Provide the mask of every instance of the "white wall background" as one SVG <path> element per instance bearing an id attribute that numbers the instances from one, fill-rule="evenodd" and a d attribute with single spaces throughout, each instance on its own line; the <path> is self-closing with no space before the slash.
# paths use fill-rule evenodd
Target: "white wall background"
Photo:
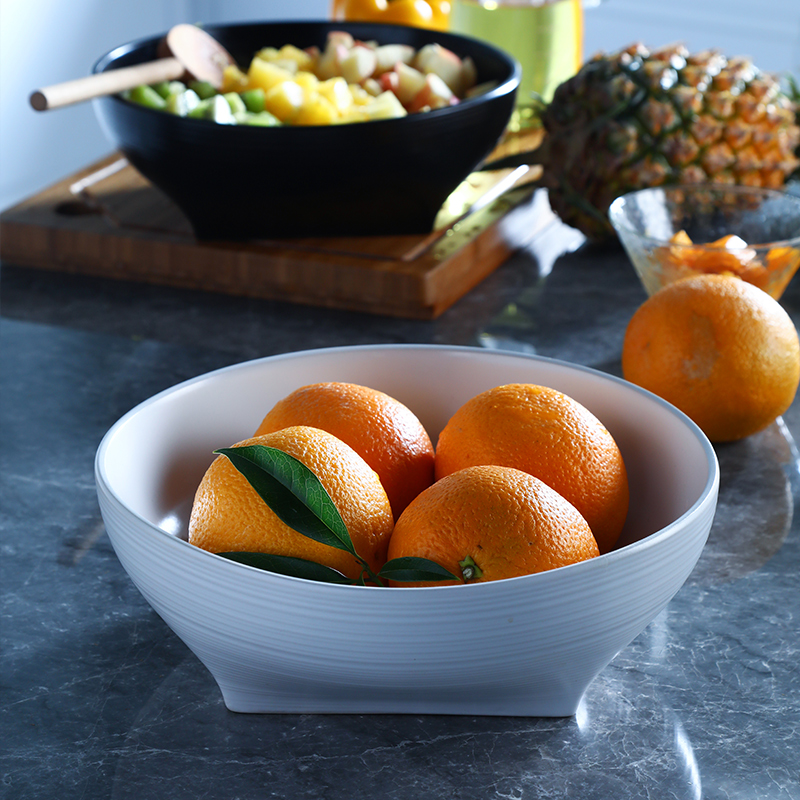
<path id="1" fill-rule="evenodd" d="M 178 22 L 230 22 L 260 19 L 326 18 L 329 0 L 102 0 L 0 0 L 0 210 L 99 158 L 110 150 L 95 120 L 90 103 L 40 114 L 30 108 L 27 98 L 33 89 L 88 74 L 94 61 L 105 52 L 130 39 L 159 34 Z M 681 40 L 693 50 L 715 47 L 730 55 L 751 55 L 763 70 L 800 74 L 800 2 L 793 0 L 605 0 L 586 11 L 585 54 L 617 48 L 636 40 L 655 46 Z"/>

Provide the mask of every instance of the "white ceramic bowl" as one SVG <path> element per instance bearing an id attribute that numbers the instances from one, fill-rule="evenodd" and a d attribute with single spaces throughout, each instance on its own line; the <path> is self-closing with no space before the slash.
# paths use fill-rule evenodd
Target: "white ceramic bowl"
<path id="1" fill-rule="evenodd" d="M 683 413 L 644 390 L 597 371 L 547 359 L 464 347 L 402 345 L 333 348 L 260 359 L 213 372 L 167 390 L 127 413 L 104 437 L 95 459 L 98 496 L 107 531 L 121 563 L 148 602 L 212 673 L 230 710 L 245 712 L 435 713 L 552 716 L 572 715 L 593 677 L 655 617 L 684 583 L 705 544 L 716 506 L 719 474 L 715 452 L 700 430 Z M 273 403 L 301 385 L 324 380 L 361 383 L 393 395 L 417 413 L 434 441 L 451 414 L 466 400 L 489 387 L 511 382 L 539 383 L 563 391 L 591 409 L 616 437 L 629 471 L 632 504 L 619 549 L 597 558 L 548 572 L 501 581 L 460 586 L 393 589 L 322 584 L 264 572 L 197 549 L 185 540 L 191 498 L 216 449 L 250 436 Z"/>

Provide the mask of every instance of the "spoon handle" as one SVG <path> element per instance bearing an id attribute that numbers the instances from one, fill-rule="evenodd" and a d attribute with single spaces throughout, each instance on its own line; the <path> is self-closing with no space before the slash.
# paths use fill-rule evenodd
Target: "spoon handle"
<path id="1" fill-rule="evenodd" d="M 38 111 L 62 107 L 94 98 L 112 94 L 144 84 L 150 84 L 177 79 L 186 72 L 184 67 L 176 58 L 165 58 L 141 64 L 94 74 L 78 79 L 38 89 L 31 94 L 29 100 L 32 107 Z"/>

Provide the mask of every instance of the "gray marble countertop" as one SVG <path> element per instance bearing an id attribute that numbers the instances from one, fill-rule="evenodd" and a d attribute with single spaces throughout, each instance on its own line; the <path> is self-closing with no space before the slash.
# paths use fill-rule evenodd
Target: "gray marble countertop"
<path id="1" fill-rule="evenodd" d="M 292 798 L 423 800 L 674 798 L 721 800 L 798 800 L 800 796 L 800 524 L 792 513 L 800 495 L 796 439 L 800 433 L 800 401 L 767 430 L 739 443 L 717 447 L 722 474 L 719 508 L 708 544 L 692 576 L 668 606 L 592 683 L 575 717 L 560 719 L 411 716 L 238 715 L 227 711 L 211 675 L 148 606 L 120 567 L 104 531 L 95 495 L 92 458 L 104 433 L 124 412 L 160 390 L 212 369 L 256 357 L 322 346 L 393 342 L 451 343 L 538 353 L 617 373 L 626 322 L 645 296 L 623 252 L 582 247 L 572 232 L 555 224 L 436 321 L 411 321 L 40 272 L 4 265 L 0 274 L 0 442 L 2 575 L 2 798 L 20 798 Z M 800 325 L 800 278 L 788 290 L 782 302 Z"/>

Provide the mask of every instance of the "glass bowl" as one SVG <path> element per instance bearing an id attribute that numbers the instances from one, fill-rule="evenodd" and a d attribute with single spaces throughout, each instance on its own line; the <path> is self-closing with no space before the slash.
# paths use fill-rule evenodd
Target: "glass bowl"
<path id="1" fill-rule="evenodd" d="M 693 275 L 713 273 L 736 275 L 779 299 L 800 264 L 800 198 L 784 191 L 753 187 L 721 185 L 682 185 L 639 190 L 617 197 L 609 208 L 609 218 L 648 294 L 652 294 L 668 284 Z"/>

